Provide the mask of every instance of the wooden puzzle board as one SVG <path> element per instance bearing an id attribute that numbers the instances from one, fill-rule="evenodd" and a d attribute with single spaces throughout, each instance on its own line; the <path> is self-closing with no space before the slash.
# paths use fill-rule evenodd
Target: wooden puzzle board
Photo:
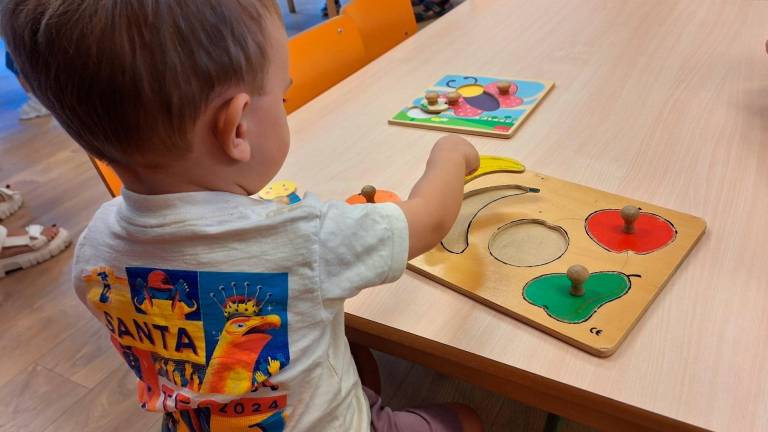
<path id="1" fill-rule="evenodd" d="M 540 103 L 555 84 L 550 81 L 493 78 L 474 75 L 446 75 L 389 120 L 390 124 L 452 132 L 503 138 L 510 138 L 513 134 Z M 425 96 L 426 92 L 435 92 L 439 94 L 440 101 L 447 109 L 440 113 L 427 113 L 420 106 L 426 106 Z M 449 107 L 446 103 L 446 95 L 454 90 L 462 95 L 458 103 Z M 508 94 L 501 94 L 495 84 L 500 81 L 511 82 L 511 88 Z"/>
<path id="2" fill-rule="evenodd" d="M 465 205 L 468 195 L 482 196 L 489 192 L 477 193 L 489 187 L 496 200 L 478 211 L 471 209 L 469 217 L 475 215 L 468 230 L 468 244 L 462 253 L 457 246 L 452 253 L 442 245 L 409 262 L 410 269 L 497 310 L 509 315 L 594 355 L 606 357 L 614 353 L 707 229 L 704 219 L 532 172 L 520 174 L 506 173 L 492 174 L 475 180 L 465 185 Z M 587 232 L 587 218 L 603 209 L 620 209 L 626 205 L 636 205 L 651 219 L 665 220 L 673 225 L 673 241 L 651 253 L 612 252 L 596 242 Z M 515 266 L 504 263 L 491 253 L 491 241 L 499 242 L 497 236 L 510 221 L 545 221 L 551 230 L 564 233 L 565 252 L 549 263 L 533 266 Z M 530 302 L 543 283 L 547 285 L 552 277 L 563 279 L 568 268 L 576 263 L 586 266 L 592 274 L 585 284 L 585 299 L 601 290 L 600 282 L 626 280 L 626 290 L 617 298 L 604 302 L 593 299 L 587 301 L 594 306 L 575 305 L 572 312 L 580 317 L 576 319 L 549 316 L 555 307 L 547 305 L 547 310 Z M 557 246 L 551 234 L 537 240 L 539 229 L 527 232 L 515 234 L 500 242 L 510 248 L 511 257 L 501 257 L 507 260 L 513 260 L 530 248 L 534 260 L 547 256 L 546 248 Z M 566 307 L 581 298 L 569 296 L 569 286 L 553 288 Z M 500 198 L 500 185 L 521 185 L 525 187 L 512 189 L 508 197 Z M 528 193 L 526 187 L 541 189 L 539 193 Z M 590 313 L 584 312 L 591 307 L 596 310 Z M 462 240 L 454 235 L 453 243 Z M 530 291 L 535 284 L 537 291 Z"/>

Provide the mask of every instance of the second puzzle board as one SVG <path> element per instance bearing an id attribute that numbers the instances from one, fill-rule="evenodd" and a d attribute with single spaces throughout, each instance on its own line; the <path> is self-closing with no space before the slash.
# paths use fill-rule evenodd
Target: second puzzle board
<path id="1" fill-rule="evenodd" d="M 427 89 L 423 95 L 417 98 L 397 113 L 388 123 L 395 125 L 504 138 L 509 138 L 522 124 L 554 86 L 553 82 L 547 81 L 520 79 L 505 79 L 471 75 L 454 75 L 445 76 Z"/>

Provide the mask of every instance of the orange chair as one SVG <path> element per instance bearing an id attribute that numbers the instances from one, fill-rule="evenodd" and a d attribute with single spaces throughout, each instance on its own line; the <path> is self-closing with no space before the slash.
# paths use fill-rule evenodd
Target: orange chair
<path id="1" fill-rule="evenodd" d="M 290 73 L 293 83 L 285 96 L 285 106 L 288 113 L 292 112 L 332 87 L 365 65 L 365 51 L 359 31 L 350 17 L 341 15 L 307 30 L 291 38 L 288 43 L 290 64 Z"/>
<path id="2" fill-rule="evenodd" d="M 120 196 L 123 183 L 112 168 L 103 162 L 94 158 L 89 156 L 90 159 L 99 175 L 112 197 Z"/>
<path id="3" fill-rule="evenodd" d="M 417 25 L 410 0 L 353 0 L 342 8 L 342 15 L 351 17 L 361 33 L 366 52 L 366 62 L 372 61 L 391 49 L 417 32 Z"/>

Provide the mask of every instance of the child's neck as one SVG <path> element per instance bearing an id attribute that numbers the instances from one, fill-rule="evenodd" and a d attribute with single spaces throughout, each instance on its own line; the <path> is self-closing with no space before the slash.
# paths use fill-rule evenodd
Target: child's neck
<path id="1" fill-rule="evenodd" d="M 227 192 L 240 195 L 251 195 L 247 190 L 240 186 L 234 181 L 228 181 L 225 175 L 217 175 L 208 169 L 192 169 L 188 166 L 177 166 L 164 167 L 155 169 L 122 167 L 114 166 L 115 170 L 123 182 L 125 188 L 137 194 L 150 195 L 159 195 L 192 192 L 214 191 Z"/>

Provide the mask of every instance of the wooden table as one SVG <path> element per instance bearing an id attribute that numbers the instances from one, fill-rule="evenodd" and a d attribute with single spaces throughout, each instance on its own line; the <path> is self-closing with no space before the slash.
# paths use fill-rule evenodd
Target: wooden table
<path id="1" fill-rule="evenodd" d="M 407 195 L 439 133 L 387 125 L 387 119 L 422 90 L 447 72 L 555 80 L 557 87 L 510 141 L 487 138 L 471 138 L 482 153 L 518 157 L 532 170 L 702 216 L 709 222 L 708 233 L 616 354 L 608 359 L 596 358 L 410 272 L 395 284 L 367 290 L 347 303 L 349 338 L 421 363 L 527 403 L 607 430 L 665 429 L 768 430 L 768 284 L 766 277 L 768 234 L 768 59 L 764 46 L 768 31 L 768 1 L 572 0 L 471 0 L 289 117 L 294 146 L 282 174 L 327 199 L 343 199 L 368 182 Z"/>

